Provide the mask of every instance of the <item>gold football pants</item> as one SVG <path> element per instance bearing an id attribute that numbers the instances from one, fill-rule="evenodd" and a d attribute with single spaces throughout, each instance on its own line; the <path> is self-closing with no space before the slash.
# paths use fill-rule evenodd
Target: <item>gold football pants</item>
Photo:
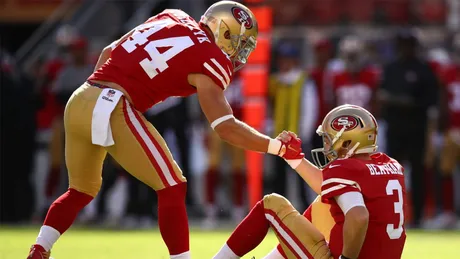
<path id="1" fill-rule="evenodd" d="M 316 259 L 321 259 L 332 258 L 329 253 L 329 249 L 325 240 L 325 238 L 315 226 L 305 217 L 299 213 L 285 197 L 277 194 L 272 194 L 264 196 L 263 200 L 265 215 L 276 235 L 287 258 L 309 258 L 308 255 L 312 255 Z"/>
<path id="2" fill-rule="evenodd" d="M 440 160 L 440 164 L 441 172 L 445 175 L 452 175 L 454 171 L 456 166 L 460 163 L 460 145 L 456 139 L 456 138 L 460 138 L 456 135 L 460 135 L 460 130 L 451 130 L 445 134 L 444 139 Z"/>
<path id="3" fill-rule="evenodd" d="M 102 179 L 102 166 L 107 152 L 129 173 L 155 190 L 160 190 L 186 181 L 180 169 L 174 160 L 164 140 L 153 126 L 146 120 L 142 114 L 133 108 L 126 98 L 121 97 L 110 117 L 110 124 L 115 145 L 104 147 L 92 144 L 91 132 L 93 111 L 102 89 L 90 85 L 86 83 L 76 90 L 67 103 L 64 116 L 65 136 L 65 156 L 69 177 L 69 187 L 95 197 L 101 187 Z"/>

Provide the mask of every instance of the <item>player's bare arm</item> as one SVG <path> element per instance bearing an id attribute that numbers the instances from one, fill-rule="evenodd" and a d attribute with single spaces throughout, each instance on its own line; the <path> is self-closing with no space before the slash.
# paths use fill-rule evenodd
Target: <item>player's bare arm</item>
<path id="1" fill-rule="evenodd" d="M 369 221 L 369 213 L 366 207 L 362 206 L 357 206 L 350 209 L 345 215 L 345 219 L 343 229 L 343 246 L 342 253 L 343 257 L 348 258 L 358 258 L 360 252 L 363 245 L 365 239 Z"/>
<path id="2" fill-rule="evenodd" d="M 312 163 L 306 159 L 304 157 L 299 165 L 295 170 L 304 180 L 316 194 L 320 194 L 321 192 L 321 187 L 323 180 L 322 175 L 322 171 Z"/>
<path id="3" fill-rule="evenodd" d="M 214 83 L 212 79 L 205 75 L 201 74 L 191 74 L 189 77 L 189 82 L 197 88 L 197 91 L 199 102 L 204 113 L 211 125 L 220 137 L 225 141 L 233 145 L 249 150 L 260 152 L 266 152 L 279 155 L 281 150 L 282 142 L 271 138 L 265 135 L 260 133 L 246 124 L 234 118 L 230 106 L 225 97 L 221 88 Z"/>
<path id="4" fill-rule="evenodd" d="M 96 65 L 94 71 L 98 70 L 110 57 L 112 51 L 118 44 L 120 42 L 131 36 L 134 31 L 134 29 L 133 29 L 120 38 L 104 48 L 101 53 L 99 57 Z"/>

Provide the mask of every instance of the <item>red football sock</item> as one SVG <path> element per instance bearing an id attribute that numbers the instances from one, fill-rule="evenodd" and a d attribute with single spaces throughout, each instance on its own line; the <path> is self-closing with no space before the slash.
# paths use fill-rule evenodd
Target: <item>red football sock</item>
<path id="1" fill-rule="evenodd" d="M 269 223 L 265 217 L 264 210 L 263 201 L 259 201 L 253 208 L 250 212 L 244 219 L 237 227 L 233 232 L 229 239 L 228 238 L 227 244 L 232 251 L 237 255 L 241 257 L 248 253 L 256 247 L 262 242 L 268 231 L 269 227 Z"/>
<path id="2" fill-rule="evenodd" d="M 158 221 L 160 230 L 162 237 L 168 248 L 170 255 L 177 255 L 189 251 L 189 232 L 188 221 L 185 202 L 187 187 L 186 183 L 180 183 L 180 184 L 157 191 L 158 197 Z"/>
<path id="3" fill-rule="evenodd" d="M 442 180 L 442 189 L 443 207 L 444 211 L 449 212 L 453 212 L 454 210 L 454 198 L 453 181 L 452 176 L 444 176 Z"/>
<path id="4" fill-rule="evenodd" d="M 59 184 L 60 178 L 60 168 L 58 167 L 53 167 L 55 168 L 51 168 L 48 175 L 46 184 L 45 193 L 46 197 L 48 198 L 52 197 Z"/>
<path id="5" fill-rule="evenodd" d="M 81 209 L 83 209 L 86 205 L 90 203 L 93 197 L 87 194 L 77 191 L 73 189 L 69 188 L 68 191 L 55 200 L 50 207 L 44 222 L 44 225 L 52 227 L 58 231 L 62 234 L 71 226 Z"/>
<path id="6" fill-rule="evenodd" d="M 211 168 L 207 171 L 206 176 L 206 201 L 210 204 L 214 204 L 215 200 L 215 190 L 218 183 L 219 178 L 219 174 L 217 170 L 213 168 Z"/>
<path id="7" fill-rule="evenodd" d="M 233 179 L 233 183 L 232 187 L 233 187 L 234 204 L 237 206 L 242 206 L 243 204 L 244 199 L 243 199 L 245 179 L 245 175 L 240 171 L 234 171 L 232 175 Z"/>

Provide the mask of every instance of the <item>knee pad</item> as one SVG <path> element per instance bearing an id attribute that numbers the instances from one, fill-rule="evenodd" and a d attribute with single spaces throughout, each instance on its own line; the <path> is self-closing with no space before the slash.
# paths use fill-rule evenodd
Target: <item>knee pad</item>
<path id="1" fill-rule="evenodd" d="M 187 189 L 187 182 L 183 182 L 176 185 L 157 191 L 158 199 L 158 206 L 175 206 L 180 204 L 181 205 L 185 204 L 185 201 Z"/>
<path id="2" fill-rule="evenodd" d="M 274 211 L 276 214 L 280 214 L 281 212 L 285 212 L 282 214 L 286 214 L 294 210 L 296 210 L 295 209 L 289 201 L 284 197 L 278 194 L 274 193 L 267 195 L 264 196 L 263 200 L 264 208 L 267 209 Z"/>
<path id="3" fill-rule="evenodd" d="M 268 194 L 264 196 L 263 200 L 264 204 L 264 207 L 267 209 L 275 210 L 276 209 L 288 207 L 292 207 L 292 205 L 285 197 L 280 195 L 276 193 L 271 193 L 273 194 Z"/>

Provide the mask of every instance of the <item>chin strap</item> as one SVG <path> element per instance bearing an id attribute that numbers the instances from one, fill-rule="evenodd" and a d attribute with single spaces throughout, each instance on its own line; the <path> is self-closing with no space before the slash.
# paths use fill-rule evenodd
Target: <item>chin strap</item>
<path id="1" fill-rule="evenodd" d="M 346 128 L 346 126 L 344 126 L 335 136 L 332 140 L 331 143 L 331 148 L 335 143 L 341 136 L 345 130 Z"/>
<path id="2" fill-rule="evenodd" d="M 360 142 L 357 142 L 347 153 L 345 156 L 345 158 L 349 158 L 350 157 L 354 154 L 356 149 L 357 149 L 360 144 Z"/>
<path id="3" fill-rule="evenodd" d="M 347 153 L 344 158 L 348 158 L 354 155 L 355 154 L 367 154 L 374 153 L 377 149 L 378 148 L 377 146 L 364 148 L 360 149 L 355 152 L 355 151 L 358 147 L 360 143 L 358 141 Z"/>

